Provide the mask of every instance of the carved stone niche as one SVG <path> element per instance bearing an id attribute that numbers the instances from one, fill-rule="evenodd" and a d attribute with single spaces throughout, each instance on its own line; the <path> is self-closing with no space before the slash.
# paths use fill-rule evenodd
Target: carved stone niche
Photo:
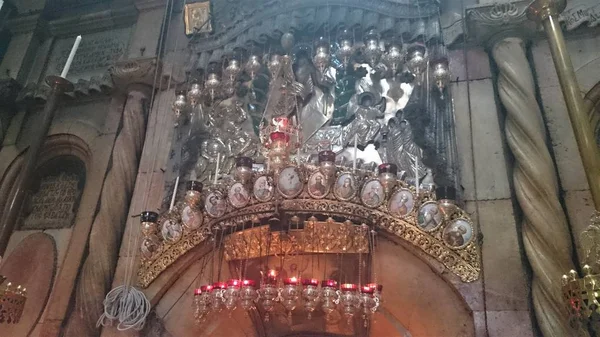
<path id="1" fill-rule="evenodd" d="M 468 40 L 483 43 L 490 47 L 496 42 L 505 37 L 514 36 L 528 37 L 536 32 L 536 23 L 527 19 L 526 12 L 530 1 L 518 1 L 514 2 L 499 3 L 474 6 L 466 9 L 466 17 Z"/>
<path id="2" fill-rule="evenodd" d="M 25 201 L 22 208 L 18 222 L 20 230 L 32 230 L 66 228 L 71 227 L 75 218 L 86 179 L 86 175 L 84 163 L 74 156 L 61 156 L 51 160 L 38 169 L 34 176 Z"/>
<path id="3" fill-rule="evenodd" d="M 161 73 L 161 65 L 154 56 L 149 58 L 140 58 L 130 59 L 117 63 L 109 68 L 109 72 L 115 85 L 122 90 L 128 90 L 128 87 L 135 84 L 139 84 L 147 86 L 151 86 L 163 79 L 157 79 L 156 76 Z"/>

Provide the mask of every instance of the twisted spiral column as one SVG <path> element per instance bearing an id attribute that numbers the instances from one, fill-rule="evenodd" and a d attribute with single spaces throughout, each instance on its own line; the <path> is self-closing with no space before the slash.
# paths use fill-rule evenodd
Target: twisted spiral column
<path id="1" fill-rule="evenodd" d="M 102 189 L 98 211 L 93 222 L 89 240 L 88 255 L 83 264 L 76 290 L 75 308 L 69 320 L 65 337 L 97 336 L 101 333 L 96 327 L 96 322 L 103 312 L 103 301 L 106 294 L 110 289 L 113 273 L 115 269 L 127 214 L 136 179 L 138 165 L 145 134 L 145 122 L 149 97 L 149 90 L 138 86 L 129 92 L 122 116 L 122 126 L 115 142 L 111 158 L 111 165 L 105 179 Z"/>
<path id="2" fill-rule="evenodd" d="M 533 303 L 537 320 L 545 337 L 558 337 L 571 336 L 572 332 L 569 328 L 565 306 L 562 299 L 561 285 L 560 280 L 565 271 L 574 269 L 570 236 L 566 218 L 558 197 L 558 184 L 554 164 L 545 141 L 545 128 L 535 94 L 533 77 L 525 52 L 523 40 L 511 37 L 497 42 L 492 49 L 492 55 L 499 69 L 498 86 L 499 96 L 507 112 L 505 130 L 509 146 L 515 158 L 513 177 L 517 199 L 523 212 L 522 232 L 525 251 L 533 271 L 532 288 Z"/>

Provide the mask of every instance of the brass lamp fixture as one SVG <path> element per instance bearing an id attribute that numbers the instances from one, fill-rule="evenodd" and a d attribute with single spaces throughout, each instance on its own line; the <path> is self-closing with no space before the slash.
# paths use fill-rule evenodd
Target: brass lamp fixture
<path id="1" fill-rule="evenodd" d="M 0 323 L 15 324 L 19 322 L 22 315 L 26 300 L 26 288 L 22 288 L 21 285 L 14 287 L 11 282 L 6 282 L 6 277 L 0 275 Z"/>

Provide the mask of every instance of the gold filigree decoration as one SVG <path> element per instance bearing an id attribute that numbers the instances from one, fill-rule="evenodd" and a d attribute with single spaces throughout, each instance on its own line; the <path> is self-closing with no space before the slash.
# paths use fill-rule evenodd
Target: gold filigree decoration
<path id="1" fill-rule="evenodd" d="M 291 229 L 286 233 L 270 231 L 269 226 L 262 226 L 234 233 L 224 239 L 224 256 L 226 261 L 255 258 L 267 256 L 284 256 L 303 253 L 368 253 L 369 249 L 367 235 L 360 231 L 360 227 L 349 221 L 343 223 L 337 222 L 330 218 L 326 221 L 305 221 L 303 229 Z"/>

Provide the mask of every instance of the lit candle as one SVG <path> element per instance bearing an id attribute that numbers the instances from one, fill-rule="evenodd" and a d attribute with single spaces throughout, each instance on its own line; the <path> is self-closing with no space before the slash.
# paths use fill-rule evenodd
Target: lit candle
<path id="1" fill-rule="evenodd" d="M 214 179 L 214 184 L 218 184 L 217 183 L 219 172 L 220 156 L 220 153 L 218 153 L 216 164 L 216 167 Z"/>
<path id="2" fill-rule="evenodd" d="M 71 51 L 69 55 L 66 63 L 60 76 L 65 79 L 70 68 L 75 55 L 80 43 L 82 38 L 80 34 L 76 39 Z"/>
<path id="3" fill-rule="evenodd" d="M 200 295 L 202 293 L 201 289 L 197 288 L 196 287 L 194 294 L 196 296 Z"/>
<path id="4" fill-rule="evenodd" d="M 357 140 L 358 142 L 357 134 L 355 134 L 354 139 L 354 154 L 353 165 L 353 169 L 354 173 L 356 171 L 357 157 Z"/>
<path id="5" fill-rule="evenodd" d="M 173 210 L 176 197 L 176 194 L 180 178 L 181 177 L 177 176 L 173 192 L 171 202 L 170 204 L 169 211 L 171 211 Z"/>

